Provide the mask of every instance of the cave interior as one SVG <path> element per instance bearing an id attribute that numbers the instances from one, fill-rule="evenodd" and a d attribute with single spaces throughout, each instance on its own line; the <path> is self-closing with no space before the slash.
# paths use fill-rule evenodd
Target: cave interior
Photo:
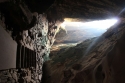
<path id="1" fill-rule="evenodd" d="M 0 0 L 0 83 L 125 83 L 125 59 L 125 27 L 125 0 Z"/>

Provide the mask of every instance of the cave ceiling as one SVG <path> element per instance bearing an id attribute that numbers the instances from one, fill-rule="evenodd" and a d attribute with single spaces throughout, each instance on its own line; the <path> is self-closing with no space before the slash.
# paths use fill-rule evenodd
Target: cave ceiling
<path id="1" fill-rule="evenodd" d="M 61 21 L 65 21 L 63 20 L 67 19 L 71 21 L 82 21 L 82 22 L 95 20 L 108 19 L 114 17 L 120 17 L 124 18 L 124 9 L 125 1 L 123 0 L 0 0 L 0 8 L 1 16 L 2 14 L 5 18 L 5 23 L 8 27 L 8 29 L 12 30 L 12 26 L 14 31 L 15 30 L 16 33 L 13 34 L 18 34 L 20 31 L 29 29 L 29 28 L 33 27 L 36 23 L 36 15 L 34 14 L 41 14 L 45 13 L 49 22 L 53 22 L 54 24 L 57 20 Z"/>
<path id="2" fill-rule="evenodd" d="M 47 20 L 43 20 L 50 23 L 48 23 L 48 24 L 52 24 L 49 22 L 56 23 L 56 21 L 62 21 L 66 18 L 69 18 L 70 20 L 77 21 L 85 21 L 89 19 L 90 20 L 98 20 L 116 17 L 124 18 L 125 15 L 124 10 L 125 1 L 123 0 L 0 0 L 0 14 L 2 21 L 6 23 L 5 24 L 7 28 L 13 30 L 13 31 L 12 35 L 16 35 L 19 34 L 19 41 L 21 38 L 19 32 L 25 30 L 29 31 L 28 30 L 38 23 L 35 23 L 38 21 L 36 17 L 39 16 L 35 14 L 42 14 L 43 17 L 45 16 L 43 15 L 47 16 Z M 103 62 L 101 60 L 105 55 L 111 55 L 102 63 L 106 63 L 106 64 L 111 63 L 111 67 L 107 67 L 107 71 L 105 71 L 107 74 L 108 70 L 113 70 L 109 72 L 114 72 L 121 71 L 121 69 L 124 71 L 124 68 L 122 68 L 124 66 L 124 62 L 122 62 L 124 58 L 123 53 L 124 55 L 124 38 L 125 34 L 123 35 L 125 31 L 123 26 L 125 21 L 120 21 L 124 23 L 122 23 L 118 26 L 115 27 L 121 27 L 118 29 L 115 28 L 110 30 L 105 34 L 104 35 L 105 41 L 100 43 L 100 47 L 95 50 L 94 51 L 93 56 L 85 60 L 81 60 L 80 63 L 81 64 L 85 62 L 89 62 L 86 64 L 82 64 L 85 69 L 85 71 L 82 71 L 76 74 L 75 78 L 70 81 L 76 81 L 71 83 L 77 83 L 83 81 L 84 81 L 82 77 L 86 77 L 86 75 L 89 75 L 86 81 L 91 80 L 89 77 L 91 75 L 91 71 L 90 73 L 84 73 L 93 70 L 96 75 L 99 76 L 98 74 L 102 74 L 100 75 L 103 76 L 102 67 L 102 65 L 105 67 L 105 65 L 99 63 Z M 41 40 L 46 40 L 49 34 L 53 30 L 47 25 L 47 30 L 44 31 L 47 32 L 48 29 L 48 34 Z M 67 76 L 71 78 L 72 73 L 72 71 L 69 76 L 69 74 L 64 77 L 64 82 L 66 83 L 67 81 Z M 59 67 L 63 72 L 63 70 L 61 65 L 65 65 L 61 63 L 57 66 L 52 67 L 55 68 Z M 111 76 L 115 75 L 113 79 L 117 78 L 117 73 L 112 73 Z M 54 42 L 54 34 L 51 34 L 52 38 L 50 42 Z M 119 79 L 115 82 L 118 83 L 121 81 L 121 77 L 119 75 Z M 114 46 L 120 37 L 122 37 L 120 40 L 117 44 L 117 46 Z M 97 81 L 99 83 L 103 82 L 98 77 Z M 74 52 L 72 51 L 73 53 L 78 54 L 79 52 L 79 48 L 78 51 Z M 56 29 L 57 27 L 55 24 L 52 28 Z M 124 80 L 124 73 L 120 72 L 123 77 Z M 41 22 L 44 23 L 40 19 L 39 24 L 40 25 L 41 25 Z M 54 75 L 58 77 L 59 77 L 63 74 L 59 75 Z M 109 50 L 109 49 L 113 48 L 114 47 L 113 51 Z M 90 66 L 90 69 L 86 71 L 86 67 L 87 68 L 89 68 Z M 54 81 L 58 82 L 59 79 L 55 80 L 54 78 Z M 108 80 L 104 83 L 107 83 L 111 81 L 109 81 Z M 117 47 L 121 49 L 117 51 Z M 72 57 L 73 54 L 68 54 Z M 42 68 L 41 64 L 40 63 L 40 68 Z M 35 32 L 36 35 L 39 32 Z M 43 45 L 41 49 L 44 49 Z M 110 52 L 110 54 L 107 54 L 107 52 Z M 67 59 L 66 63 L 68 60 L 69 62 L 71 61 Z M 41 29 L 43 26 L 40 26 Z M 45 42 L 49 42 L 47 41 L 42 41 Z M 77 79 L 80 80 L 80 81 L 77 81 Z M 112 40 L 108 40 L 108 38 L 110 39 Z M 48 52 L 46 52 L 47 54 L 48 56 Z M 59 56 L 59 58 L 61 57 L 63 56 Z M 116 62 L 120 61 L 120 63 Z M 91 81 L 88 83 L 92 83 Z M 42 17 L 38 17 L 41 18 L 43 18 Z M 97 71 L 97 72 L 94 71 L 98 70 Z M 100 78 L 103 79 L 103 77 Z M 110 82 L 112 83 L 114 83 L 114 82 Z M 121 82 L 123 83 L 125 83 L 125 82 Z M 102 39 L 101 37 L 100 40 Z M 99 56 L 96 55 L 101 55 Z M 73 62 L 76 60 L 72 61 Z M 116 69 L 119 68 L 118 70 Z M 85 76 L 82 75 L 84 74 Z M 50 83 L 52 82 L 47 82 Z"/>
<path id="3" fill-rule="evenodd" d="M 122 16 L 124 15 L 123 11 L 122 13 L 120 13 L 124 8 L 125 3 L 124 5 L 124 3 L 125 1 L 123 0 L 118 1 L 120 0 L 56 0 L 54 4 L 48 9 L 47 13 L 50 18 L 52 18 L 59 19 L 60 17 L 67 18 L 67 17 L 69 18 L 73 18 L 88 19 L 101 19 L 110 18 L 116 16 Z"/>
<path id="4" fill-rule="evenodd" d="M 15 1 L 15 4 L 12 6 L 18 8 L 20 4 L 25 4 L 32 13 L 34 12 L 41 13 L 46 13 L 49 21 L 60 20 L 64 19 L 65 18 L 72 18 L 89 19 L 99 19 L 110 18 L 116 16 L 122 16 L 122 18 L 124 14 L 122 11 L 122 15 L 120 12 L 124 9 L 125 1 L 123 0 L 0 0 L 0 3 L 4 8 L 6 4 L 7 5 L 6 8 L 3 10 L 6 11 L 12 11 L 12 15 L 13 14 L 16 16 L 12 18 L 18 18 L 22 20 L 19 16 L 15 17 L 17 16 L 14 14 L 19 12 L 19 10 L 17 9 L 15 10 L 15 9 L 9 6 L 8 7 L 8 3 L 11 4 L 12 4 L 11 1 Z M 16 11 L 18 12 L 13 12 L 14 11 L 12 10 Z M 2 5 L 4 3 L 4 6 Z M 11 17 L 13 16 L 9 16 Z M 29 21 L 29 18 L 28 19 Z"/>

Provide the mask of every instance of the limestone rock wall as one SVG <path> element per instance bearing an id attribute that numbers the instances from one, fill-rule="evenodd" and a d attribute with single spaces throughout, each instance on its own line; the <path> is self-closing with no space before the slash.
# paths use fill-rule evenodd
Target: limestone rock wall
<path id="1" fill-rule="evenodd" d="M 18 32 L 19 33 L 15 35 L 13 39 L 15 39 L 16 42 L 17 40 L 17 44 L 20 44 L 25 47 L 35 52 L 36 52 L 36 67 L 22 68 L 13 69 L 1 70 L 0 73 L 0 83 L 40 83 L 42 78 L 42 69 L 43 63 L 47 60 L 49 60 L 49 57 L 50 49 L 53 44 L 55 40 L 55 36 L 60 26 L 61 21 L 48 22 L 46 14 L 39 14 L 35 12 L 36 13 L 31 13 L 28 9 L 28 11 L 25 11 L 25 8 L 22 8 L 22 9 L 26 16 L 29 21 L 27 22 L 32 23 L 32 21 L 30 19 L 33 15 L 35 19 L 36 17 L 36 21 L 33 27 L 27 28 L 26 30 L 22 30 Z M 13 32 L 13 30 L 8 30 L 7 26 L 8 26 L 5 22 L 6 19 L 5 18 L 3 14 L 1 13 L 2 14 L 0 18 L 1 18 L 0 23 L 11 36 Z M 30 12 L 30 14 L 28 13 Z"/>

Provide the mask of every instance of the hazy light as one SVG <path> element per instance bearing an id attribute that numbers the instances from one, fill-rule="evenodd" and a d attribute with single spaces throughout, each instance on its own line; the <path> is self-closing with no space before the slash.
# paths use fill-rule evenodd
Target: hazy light
<path id="1" fill-rule="evenodd" d="M 66 23 L 65 22 L 61 24 L 61 28 L 65 29 Z"/>
<path id="2" fill-rule="evenodd" d="M 95 29 L 93 28 L 98 29 L 100 29 L 105 30 L 109 28 L 115 24 L 115 22 L 116 24 L 118 20 L 116 19 L 108 19 L 104 20 L 100 20 L 88 22 L 73 22 L 67 21 L 63 22 L 61 26 L 64 28 L 64 27 L 68 26 L 73 26 L 77 28 L 75 29 L 87 29 L 90 28 L 88 29 L 92 28 Z M 70 28 L 74 29 L 72 27 Z M 67 28 L 66 28 L 67 30 L 69 29 Z"/>
<path id="3" fill-rule="evenodd" d="M 83 23 L 83 25 L 95 28 L 105 28 L 105 29 L 109 28 L 114 25 L 117 21 L 117 19 L 108 19 L 106 20 L 102 20 L 89 22 Z"/>

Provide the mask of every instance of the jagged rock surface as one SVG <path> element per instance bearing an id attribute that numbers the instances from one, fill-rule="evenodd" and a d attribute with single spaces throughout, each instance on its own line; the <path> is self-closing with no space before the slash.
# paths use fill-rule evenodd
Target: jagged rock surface
<path id="1" fill-rule="evenodd" d="M 12 37 L 18 44 L 20 44 L 25 47 L 36 52 L 36 67 L 22 68 L 13 69 L 3 70 L 0 71 L 0 83 L 40 83 L 42 78 L 42 66 L 45 61 L 49 59 L 49 57 L 50 49 L 54 42 L 56 33 L 59 28 L 61 22 L 59 21 L 55 21 L 54 23 L 50 23 L 48 22 L 46 14 L 38 14 L 37 12 L 31 13 L 31 12 L 25 4 L 21 2 L 19 4 L 18 1 L 13 2 L 13 1 L 6 2 L 8 3 L 0 3 L 1 9 L 0 18 L 1 18 L 0 22 L 1 26 L 3 26 Z M 5 9 L 4 10 L 4 5 L 6 5 Z M 13 7 L 17 8 L 18 9 L 13 9 Z M 20 14 L 22 17 L 22 18 L 19 16 Z M 12 7 L 12 11 L 11 9 Z"/>
<path id="2" fill-rule="evenodd" d="M 122 20 L 120 24 L 118 25 L 116 25 L 108 30 L 108 31 L 98 38 L 97 37 L 94 41 L 93 39 L 94 44 L 87 41 L 83 42 L 83 46 L 82 43 L 74 47 L 68 49 L 68 52 L 67 49 L 63 49 L 62 48 L 63 52 L 61 51 L 57 52 L 55 56 L 53 54 L 52 60 L 49 61 L 44 64 L 45 68 L 44 71 L 49 73 L 45 73 L 45 78 L 43 79 L 45 83 L 51 83 L 59 81 L 57 82 L 60 83 L 124 83 L 125 80 L 123 79 L 125 75 L 124 74 L 124 63 L 125 63 L 122 57 L 124 56 L 124 43 L 123 45 L 125 34 L 125 26 L 120 26 L 124 24 L 124 19 L 120 19 Z M 86 52 L 91 44 L 93 44 L 87 55 Z M 86 46 L 84 45 L 88 45 L 84 42 L 88 42 L 90 44 L 87 46 L 88 48 L 83 50 Z M 78 48 L 77 49 L 79 50 L 72 50 L 74 49 Z M 77 57 L 79 57 L 78 61 L 77 58 Z"/>
<path id="3" fill-rule="evenodd" d="M 119 1 L 119 0 L 114 1 L 112 0 L 103 0 L 99 1 L 93 0 L 95 1 L 89 0 L 56 0 L 56 2 L 47 10 L 47 8 L 51 5 L 47 5 L 44 9 L 45 4 L 41 2 L 39 4 L 39 0 L 5 0 L 1 0 L 0 3 L 0 19 L 1 19 L 0 23 L 12 36 L 14 40 L 26 47 L 37 52 L 37 64 L 36 68 L 30 67 L 32 68 L 11 69 L 0 71 L 0 82 L 3 83 L 13 83 L 17 82 L 22 83 L 39 83 L 41 82 L 43 61 L 47 60 L 49 55 L 50 49 L 50 48 L 53 44 L 56 33 L 57 32 L 59 28 L 60 22 L 63 18 L 68 17 L 76 18 L 91 19 L 91 20 L 96 19 L 101 19 L 114 16 L 120 16 L 124 18 L 124 12 L 120 13 L 124 7 L 124 0 Z M 50 79 L 48 83 L 54 82 L 57 83 L 68 83 L 66 82 L 73 83 L 123 83 L 125 82 L 124 77 L 125 77 L 124 70 L 124 53 L 125 55 L 124 45 L 125 29 L 124 31 L 125 20 L 123 19 L 122 18 L 120 25 L 116 27 L 109 30 L 103 35 L 95 45 L 97 45 L 95 49 L 90 53 L 90 52 L 86 53 L 89 55 L 81 59 L 80 59 L 72 66 L 65 67 L 65 64 L 67 64 L 67 61 L 70 62 L 70 60 L 63 61 L 65 62 L 63 63 L 59 63 L 53 66 L 49 65 L 49 69 L 53 70 L 53 72 L 47 72 L 49 76 L 46 78 Z M 46 10 L 47 18 L 44 13 L 43 15 L 43 10 Z M 44 5 L 41 5 L 41 3 L 44 4 Z M 51 0 L 46 0 L 49 1 Z"/>
<path id="4" fill-rule="evenodd" d="M 0 82 L 3 83 L 9 82 L 9 81 L 13 83 L 17 82 L 22 83 L 28 82 L 28 83 L 32 82 L 35 83 L 39 83 L 41 82 L 42 74 L 42 68 L 43 62 L 44 62 L 49 59 L 49 57 L 50 49 L 53 44 L 55 39 L 54 39 L 57 29 L 58 31 L 59 26 L 56 26 L 56 22 L 52 27 L 50 27 L 52 31 L 50 31 L 48 32 L 49 27 L 47 26 L 49 26 L 48 21 L 46 18 L 45 14 L 40 14 L 35 18 L 37 18 L 37 22 L 36 25 L 28 30 L 23 30 L 25 31 L 20 32 L 21 39 L 17 41 L 19 42 L 17 43 L 19 43 L 24 46 L 30 49 L 35 51 L 37 53 L 36 62 L 37 60 L 36 64 L 36 68 L 30 67 L 32 68 L 13 69 L 5 70 L 4 72 L 4 70 L 0 72 L 1 73 L 0 76 L 1 77 L 0 80 L 1 80 Z M 57 27 L 58 28 L 53 28 L 53 27 Z M 22 72 L 25 71 L 24 73 Z M 59 23 L 58 21 L 57 23 Z M 12 76 L 11 74 L 12 72 Z M 14 74 L 14 78 L 13 76 Z M 54 35 L 51 35 L 52 34 Z M 9 79 L 11 80 L 8 80 Z"/>

